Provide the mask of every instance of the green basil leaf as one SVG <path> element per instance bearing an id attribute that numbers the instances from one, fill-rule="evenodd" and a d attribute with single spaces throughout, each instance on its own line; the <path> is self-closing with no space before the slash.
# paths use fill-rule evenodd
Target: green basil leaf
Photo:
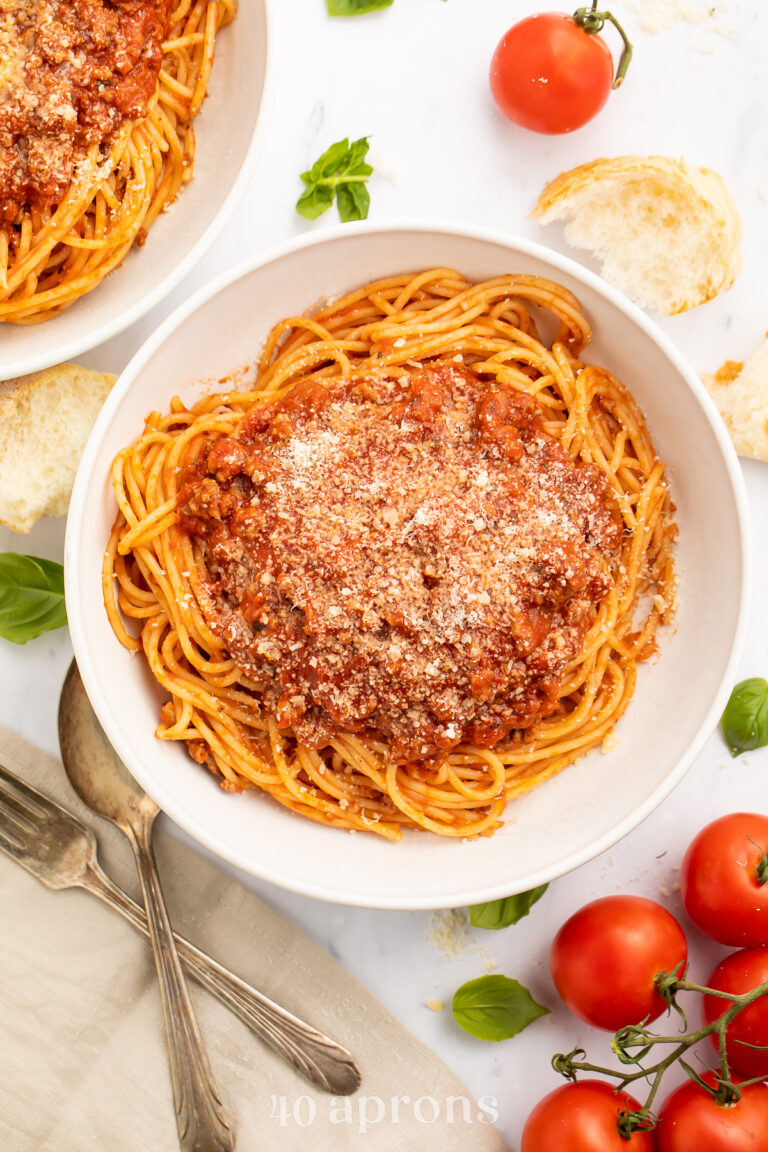
<path id="1" fill-rule="evenodd" d="M 346 17 L 358 15 L 389 7 L 394 0 L 327 0 L 327 8 L 329 16 L 333 17 L 337 16 Z"/>
<path id="2" fill-rule="evenodd" d="M 488 975 L 467 982 L 456 991 L 452 1003 L 454 1017 L 459 1025 L 466 1031 L 480 1039 L 491 1041 L 498 1041 L 515 1036 L 538 1018 L 549 1013 L 549 1009 L 535 1002 L 526 988 L 517 981 L 502 975 Z"/>
<path id="3" fill-rule="evenodd" d="M 722 728 L 726 743 L 733 757 L 737 757 L 744 752 L 768 745 L 768 682 L 763 678 L 752 678 L 741 682 L 734 688 L 722 717 Z"/>
<path id="4" fill-rule="evenodd" d="M 347 138 L 330 146 L 308 171 L 300 175 L 306 187 L 295 208 L 299 214 L 312 221 L 328 209 L 337 196 L 341 221 L 360 220 L 367 218 L 370 202 L 370 197 L 365 184 L 373 169 L 365 160 L 369 147 L 367 137 L 363 137 L 350 144 Z"/>
<path id="5" fill-rule="evenodd" d="M 345 174 L 369 176 L 374 169 L 364 161 L 369 149 L 368 137 L 363 137 L 351 143 L 346 154 L 339 163 L 337 173 L 340 180 Z"/>
<path id="6" fill-rule="evenodd" d="M 344 222 L 367 219 L 371 199 L 366 186 L 360 183 L 353 184 L 340 184 L 337 188 L 337 203 L 340 219 Z"/>
<path id="7" fill-rule="evenodd" d="M 63 567 L 54 562 L 14 553 L 1 553 L 0 558 L 0 636 L 15 643 L 22 644 L 46 631 L 64 626 L 67 621 L 64 599 Z"/>
<path id="8" fill-rule="evenodd" d="M 549 886 L 545 884 L 530 891 L 470 907 L 470 919 L 473 926 L 491 930 L 498 930 L 516 923 L 530 912 L 531 908 L 541 897 Z"/>
<path id="9" fill-rule="evenodd" d="M 316 183 L 326 179 L 334 174 L 349 153 L 349 144 L 348 137 L 333 144 L 321 155 L 308 172 L 302 174 L 302 179 L 307 183 Z"/>
<path id="10" fill-rule="evenodd" d="M 309 187 L 299 199 L 296 205 L 296 211 L 306 219 L 314 220 L 326 211 L 332 204 L 334 197 L 334 189 L 324 186 L 316 185 Z"/>

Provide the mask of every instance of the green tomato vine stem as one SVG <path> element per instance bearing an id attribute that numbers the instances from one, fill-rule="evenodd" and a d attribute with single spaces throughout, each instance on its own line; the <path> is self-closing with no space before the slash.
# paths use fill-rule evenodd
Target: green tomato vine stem
<path id="1" fill-rule="evenodd" d="M 768 880 L 768 856 L 763 848 L 759 845 L 750 837 L 747 837 L 750 841 L 761 853 L 761 858 L 756 867 L 755 874 L 758 884 L 762 887 Z"/>
<path id="2" fill-rule="evenodd" d="M 612 85 L 612 89 L 617 89 L 622 85 L 632 58 L 633 48 L 622 26 L 610 11 L 597 11 L 597 0 L 592 0 L 591 8 L 584 7 L 577 9 L 572 18 L 575 23 L 588 35 L 593 35 L 601 32 L 606 22 L 612 24 L 617 30 L 622 40 L 623 47 Z"/>
<path id="3" fill-rule="evenodd" d="M 735 1084 L 730 1072 L 726 1051 L 726 1035 L 728 1027 L 737 1015 L 755 1001 L 768 994 L 768 980 L 743 994 L 736 995 L 709 988 L 666 973 L 660 973 L 656 980 L 657 991 L 680 1013 L 686 1027 L 684 1012 L 676 1002 L 678 992 L 691 992 L 725 999 L 733 1003 L 717 1019 L 699 1029 L 672 1036 L 658 1035 L 648 1030 L 644 1024 L 627 1026 L 615 1034 L 611 1042 L 611 1049 L 624 1066 L 635 1066 L 632 1071 L 595 1065 L 587 1061 L 585 1049 L 577 1048 L 566 1054 L 556 1054 L 551 1062 L 554 1070 L 570 1080 L 576 1081 L 579 1073 L 594 1073 L 617 1080 L 617 1090 L 623 1090 L 640 1079 L 651 1080 L 651 1088 L 643 1106 L 636 1112 L 623 1111 L 619 1115 L 619 1132 L 627 1140 L 633 1131 L 649 1131 L 656 1125 L 652 1109 L 665 1073 L 676 1062 L 721 1105 L 738 1103 L 743 1087 L 764 1081 L 765 1077 L 758 1077 Z M 711 1035 L 717 1035 L 719 1066 L 715 1087 L 706 1084 L 699 1075 L 683 1058 L 690 1049 Z M 646 1063 L 646 1057 L 659 1046 L 666 1046 L 672 1049 L 654 1063 Z"/>

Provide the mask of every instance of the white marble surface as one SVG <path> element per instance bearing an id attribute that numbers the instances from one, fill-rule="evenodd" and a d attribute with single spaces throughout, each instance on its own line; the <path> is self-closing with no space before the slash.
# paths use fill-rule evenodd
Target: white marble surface
<path id="1" fill-rule="evenodd" d="M 743 359 L 760 341 L 768 324 L 766 253 L 768 249 L 768 83 L 763 50 L 768 34 L 768 9 L 758 0 L 714 5 L 715 15 L 697 24 L 679 20 L 655 35 L 641 29 L 638 2 L 614 0 L 637 47 L 629 78 L 594 123 L 569 137 L 534 136 L 507 123 L 496 113 L 487 91 L 486 73 L 493 46 L 508 25 L 538 6 L 528 0 L 396 0 L 391 10 L 354 20 L 328 20 L 322 0 L 275 0 L 275 48 L 280 55 L 277 95 L 259 172 L 218 246 L 167 303 L 138 325 L 84 359 L 94 365 L 118 372 L 161 316 L 214 273 L 285 238 L 324 227 L 326 217 L 307 225 L 293 212 L 301 172 L 334 139 L 370 134 L 376 172 L 371 181 L 372 220 L 418 216 L 488 225 L 564 248 L 556 230 L 543 231 L 526 218 L 543 183 L 562 169 L 601 155 L 643 152 L 679 155 L 722 172 L 736 197 L 744 220 L 744 267 L 733 289 L 710 304 L 661 324 L 698 371 L 713 370 L 726 358 Z M 579 1043 L 604 1057 L 605 1041 L 560 1009 L 545 966 L 549 941 L 563 919 L 588 899 L 614 892 L 642 893 L 681 913 L 675 872 L 687 842 L 702 824 L 727 810 L 768 808 L 768 749 L 732 760 L 716 732 L 684 781 L 647 821 L 610 852 L 555 883 L 528 919 L 501 933 L 472 932 L 453 960 L 429 942 L 433 920 L 429 913 L 384 913 L 325 905 L 252 882 L 258 891 L 336 956 L 454 1068 L 476 1096 L 496 1097 L 499 1128 L 514 1150 L 531 1104 L 560 1081 L 549 1068 L 550 1055 Z M 57 696 L 71 652 L 65 631 L 17 647 L 0 640 L 0 721 L 54 751 Z M 435 1014 L 425 1002 L 450 999 L 456 986 L 491 965 L 522 980 L 554 1013 L 514 1040 L 495 1045 L 473 1040 L 454 1026 L 449 1009 Z M 768 675 L 768 618 L 764 575 L 768 567 L 768 465 L 744 463 L 755 531 L 756 599 L 741 675 Z M 61 558 L 64 521 L 48 521 L 23 538 L 0 528 L 0 548 Z M 704 979 L 721 950 L 690 929 L 694 975 Z M 647 9 L 674 11 L 658 0 Z"/>

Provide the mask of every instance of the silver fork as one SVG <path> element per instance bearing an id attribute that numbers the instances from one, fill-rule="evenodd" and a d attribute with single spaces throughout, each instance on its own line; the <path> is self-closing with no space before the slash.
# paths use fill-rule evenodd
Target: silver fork
<path id="1" fill-rule="evenodd" d="M 86 825 L 44 794 L 31 787 L 0 765 L 0 849 L 52 890 L 82 887 L 107 903 L 144 934 L 149 935 L 145 911 L 107 877 L 98 862 L 96 838 Z M 350 1095 L 360 1086 L 361 1076 L 348 1050 L 270 1000 L 179 935 L 174 934 L 180 958 L 192 976 L 225 1005 L 312 1084 L 336 1095 Z"/>

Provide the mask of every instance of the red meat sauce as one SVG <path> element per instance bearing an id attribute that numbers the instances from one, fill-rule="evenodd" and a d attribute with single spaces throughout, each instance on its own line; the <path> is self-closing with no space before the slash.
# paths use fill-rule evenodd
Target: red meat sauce
<path id="1" fill-rule="evenodd" d="M 205 609 L 209 624 L 243 672 L 258 685 L 262 708 L 306 745 L 319 748 L 341 733 L 360 733 L 387 741 L 400 763 L 428 757 L 467 742 L 490 748 L 513 730 L 528 728 L 553 710 L 566 666 L 579 652 L 594 609 L 610 590 L 623 530 L 607 503 L 607 485 L 595 466 L 574 463 L 542 425 L 539 406 L 529 395 L 479 380 L 464 368 L 440 362 L 396 379 L 376 375 L 346 383 L 299 382 L 281 400 L 251 409 L 233 435 L 208 444 L 179 492 L 180 527 L 202 546 L 212 607 Z"/>
<path id="2" fill-rule="evenodd" d="M 0 221 L 12 222 L 23 206 L 44 209 L 58 202 L 70 186 L 76 166 L 93 143 L 108 142 L 125 121 L 143 117 L 156 87 L 172 0 L 0 0 Z"/>

